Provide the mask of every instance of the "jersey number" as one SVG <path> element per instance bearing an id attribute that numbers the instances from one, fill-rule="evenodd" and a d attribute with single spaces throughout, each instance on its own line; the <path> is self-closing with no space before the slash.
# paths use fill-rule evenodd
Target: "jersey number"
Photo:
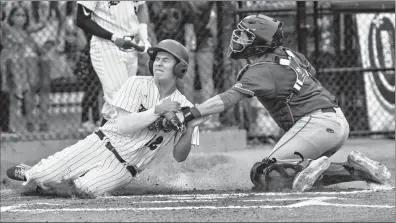
<path id="1" fill-rule="evenodd" d="M 157 149 L 158 145 L 160 145 L 163 141 L 163 137 L 161 136 L 157 138 L 152 142 L 151 142 L 148 146 L 150 150 L 154 150 Z"/>

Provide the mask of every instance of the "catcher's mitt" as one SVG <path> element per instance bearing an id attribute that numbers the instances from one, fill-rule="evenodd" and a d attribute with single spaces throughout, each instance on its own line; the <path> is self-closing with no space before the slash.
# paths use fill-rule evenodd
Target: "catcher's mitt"
<path id="1" fill-rule="evenodd" d="M 153 131 L 157 131 L 164 130 L 165 132 L 164 123 L 164 119 L 165 121 L 164 117 L 160 116 L 162 117 L 160 117 L 148 126 L 149 130 Z"/>
<path id="2" fill-rule="evenodd" d="M 271 159 L 267 158 L 264 159 L 260 162 L 256 162 L 253 166 L 250 173 L 250 177 L 252 182 L 257 190 L 270 191 L 277 191 L 285 189 L 292 189 L 292 185 L 294 177 L 305 168 L 309 164 L 309 160 L 305 161 L 302 156 L 298 153 L 302 158 L 302 161 L 298 162 L 280 163 L 274 158 Z"/>
<path id="3" fill-rule="evenodd" d="M 184 123 L 184 117 L 182 113 L 181 113 L 168 112 L 164 114 L 164 119 L 166 120 L 164 123 L 164 129 L 169 129 L 174 130 L 182 134 L 184 134 L 186 130 L 186 127 Z"/>
<path id="4" fill-rule="evenodd" d="M 172 130 L 174 130 L 182 134 L 184 134 L 186 130 L 186 126 L 183 123 L 184 120 L 181 120 L 185 117 L 181 113 L 167 112 L 162 116 L 149 125 L 149 130 L 154 131 L 158 131 L 163 130 L 164 132 L 168 132 Z"/>

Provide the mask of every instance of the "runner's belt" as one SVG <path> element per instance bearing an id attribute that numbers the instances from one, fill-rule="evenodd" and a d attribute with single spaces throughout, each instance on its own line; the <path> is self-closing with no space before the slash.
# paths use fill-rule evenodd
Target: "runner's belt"
<path id="1" fill-rule="evenodd" d="M 108 141 L 107 142 L 105 146 L 108 149 L 114 154 L 121 164 L 122 163 L 126 163 L 127 162 L 123 159 L 121 157 L 117 151 L 116 151 L 114 146 Z M 134 177 L 136 176 L 137 172 L 134 166 L 129 166 L 129 165 L 125 167 L 132 175 Z M 105 134 L 100 130 L 99 130 L 94 133 L 102 140 L 105 138 Z"/>

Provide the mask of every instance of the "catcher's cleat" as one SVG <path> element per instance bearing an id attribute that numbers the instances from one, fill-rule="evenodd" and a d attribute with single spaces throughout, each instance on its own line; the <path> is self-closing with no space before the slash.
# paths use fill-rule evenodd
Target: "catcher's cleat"
<path id="1" fill-rule="evenodd" d="M 389 181 L 391 177 L 391 173 L 389 171 L 386 166 L 376 161 L 370 159 L 365 156 L 361 153 L 356 151 L 353 151 L 347 156 L 348 164 L 356 170 L 359 170 L 363 172 L 363 174 L 358 174 L 360 175 L 364 178 L 369 181 L 373 181 L 381 184 L 385 184 Z"/>
<path id="2" fill-rule="evenodd" d="M 293 190 L 300 191 L 306 191 L 311 189 L 315 182 L 321 175 L 322 173 L 330 167 L 330 162 L 328 158 L 329 157 L 323 156 L 316 160 L 311 161 L 308 167 L 307 167 L 299 173 L 296 176 L 293 181 L 293 185 L 292 186 Z"/>
<path id="3" fill-rule="evenodd" d="M 7 176 L 11 179 L 19 181 L 26 181 L 26 179 L 25 174 L 27 170 L 31 169 L 31 167 L 25 164 L 21 164 L 14 166 L 10 168 L 6 171 Z"/>

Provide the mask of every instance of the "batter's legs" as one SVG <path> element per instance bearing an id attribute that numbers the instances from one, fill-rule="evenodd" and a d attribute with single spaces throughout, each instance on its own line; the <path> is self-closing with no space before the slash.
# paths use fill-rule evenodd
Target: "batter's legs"
<path id="1" fill-rule="evenodd" d="M 136 75 L 137 65 L 137 56 L 133 59 L 131 55 L 128 54 L 117 49 L 110 48 L 108 49 L 101 49 L 97 47 L 92 47 L 90 52 L 92 64 L 94 69 L 98 76 L 102 85 L 104 96 L 105 102 L 101 112 L 104 119 L 110 119 L 110 115 L 112 111 L 112 107 L 109 103 L 113 98 L 114 93 L 121 87 L 130 76 Z M 132 52 L 132 55 L 137 54 Z"/>

